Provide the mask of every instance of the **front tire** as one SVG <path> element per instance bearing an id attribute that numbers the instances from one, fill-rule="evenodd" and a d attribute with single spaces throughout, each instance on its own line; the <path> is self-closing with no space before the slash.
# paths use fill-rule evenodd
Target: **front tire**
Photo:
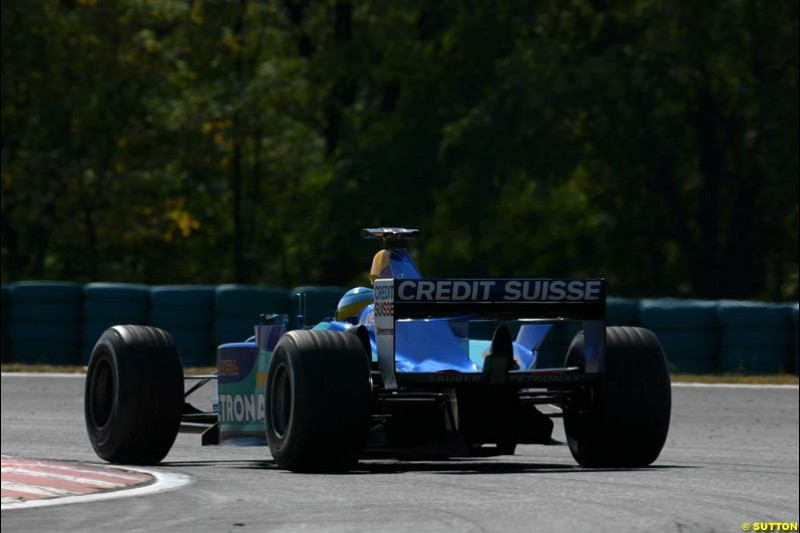
<path id="1" fill-rule="evenodd" d="M 147 465 L 157 464 L 167 455 L 179 431 L 184 402 L 183 391 L 183 371 L 180 356 L 169 333 L 154 327 L 125 325 L 109 328 L 101 335 L 92 352 L 86 378 L 84 410 L 86 427 L 91 444 L 99 457 L 112 463 Z"/>
<path id="2" fill-rule="evenodd" d="M 570 451 L 579 464 L 586 467 L 645 467 L 655 461 L 661 452 L 668 432 L 671 409 L 670 379 L 663 350 L 654 334 L 647 329 L 631 327 L 609 327 L 606 331 L 606 367 L 600 383 L 595 390 L 588 410 L 565 412 L 564 425 Z M 568 350 L 567 366 L 582 366 L 584 359 L 585 341 L 582 331 L 573 340 Z"/>
<path id="3" fill-rule="evenodd" d="M 298 472 L 319 472 L 346 471 L 355 465 L 367 442 L 372 397 L 369 359 L 360 340 L 353 333 L 310 330 L 296 330 L 283 336 L 272 353 L 266 386 L 266 435 L 272 456 L 279 467 Z"/>

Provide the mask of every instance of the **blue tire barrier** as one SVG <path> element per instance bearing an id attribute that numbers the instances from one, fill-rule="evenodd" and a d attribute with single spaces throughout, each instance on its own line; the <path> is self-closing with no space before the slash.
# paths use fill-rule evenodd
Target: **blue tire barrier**
<path id="1" fill-rule="evenodd" d="M 194 329 L 173 329 L 170 333 L 180 354 L 184 367 L 211 366 L 215 366 L 216 356 L 209 330 L 201 331 Z"/>
<path id="2" fill-rule="evenodd" d="M 669 361 L 673 358 L 687 359 L 691 358 L 714 361 L 718 350 L 719 344 L 718 336 L 716 332 L 712 330 L 657 330 L 656 334 Z"/>
<path id="3" fill-rule="evenodd" d="M 66 340 L 54 339 L 44 340 L 38 338 L 17 338 L 12 341 L 12 352 L 13 362 L 17 363 L 35 365 L 73 366 L 79 364 L 81 341 L 70 342 Z"/>
<path id="4" fill-rule="evenodd" d="M 100 301 L 84 301 L 84 321 L 95 321 L 100 320 L 116 324 L 133 324 L 146 325 L 149 315 L 149 307 L 147 303 L 120 302 Z"/>
<path id="5" fill-rule="evenodd" d="M 18 363 L 31 364 L 73 365 L 78 363 L 81 340 L 80 335 L 80 326 L 72 324 L 53 324 L 26 322 L 13 322 L 9 324 L 9 331 L 12 342 L 13 360 Z"/>
<path id="6" fill-rule="evenodd" d="M 755 302 L 735 301 L 720 301 L 718 308 L 718 318 L 721 328 L 721 341 L 719 361 L 719 371 L 752 374 L 770 374 L 789 370 L 791 366 L 789 329 L 791 311 L 789 306 Z"/>
<path id="7" fill-rule="evenodd" d="M 761 302 L 743 301 L 721 300 L 718 304 L 718 322 L 724 328 L 735 328 L 756 329 L 767 328 L 772 329 L 781 328 L 785 329 L 787 325 L 791 311 L 791 306 Z"/>
<path id="8" fill-rule="evenodd" d="M 2 308 L 1 315 L 2 331 L 0 335 L 1 344 L 0 347 L 0 360 L 3 362 L 7 362 L 11 360 L 11 347 L 10 338 L 7 326 L 8 326 L 10 310 L 10 288 L 6 286 L 2 286 L 0 289 Z"/>
<path id="9" fill-rule="evenodd" d="M 715 373 L 716 368 L 716 362 L 715 358 L 700 359 L 692 357 L 688 358 L 676 357 L 671 357 L 668 362 L 668 368 L 671 373 L 705 374 Z"/>
<path id="10" fill-rule="evenodd" d="M 671 299 L 649 299 L 641 300 L 639 306 L 639 313 L 642 326 L 649 329 L 676 330 L 685 329 L 689 330 L 712 329 L 717 326 L 717 302 L 712 301 Z"/>
<path id="11" fill-rule="evenodd" d="M 12 305 L 19 303 L 44 302 L 45 303 L 73 303 L 81 301 L 83 290 L 82 285 L 70 282 L 40 281 L 24 281 L 15 283 L 10 288 L 10 296 Z"/>
<path id="12" fill-rule="evenodd" d="M 214 299 L 215 311 L 226 315 L 231 314 L 254 314 L 257 318 L 260 313 L 265 313 L 271 309 L 275 312 L 289 313 L 289 293 L 284 289 L 269 287 L 261 287 L 241 285 L 220 285 L 216 290 Z"/>
<path id="13" fill-rule="evenodd" d="M 291 327 L 296 327 L 296 317 L 299 313 L 300 307 L 298 294 L 302 296 L 304 308 L 304 322 L 306 326 L 311 326 L 334 316 L 339 301 L 347 289 L 339 287 L 323 286 L 301 286 L 293 288 L 289 292 L 291 305 L 290 310 L 290 321 Z"/>
<path id="14" fill-rule="evenodd" d="M 79 301 L 71 303 L 63 302 L 45 302 L 41 301 L 27 302 L 17 302 L 16 299 L 14 304 L 10 310 L 10 320 L 15 321 L 52 322 L 75 324 L 80 323 L 82 318 L 81 306 Z"/>
<path id="15" fill-rule="evenodd" d="M 676 366 L 679 360 L 685 369 L 691 366 L 711 369 L 708 371 L 716 371 L 718 364 L 718 353 L 719 339 L 715 330 L 669 330 L 651 329 L 658 339 L 664 350 L 669 366 Z M 696 360 L 696 365 L 687 365 L 689 360 Z"/>
<path id="16" fill-rule="evenodd" d="M 779 351 L 787 354 L 790 346 L 789 329 L 785 327 L 779 329 L 764 329 L 760 330 L 752 329 L 723 329 L 721 333 L 721 349 L 730 348 L 753 349 L 757 350 L 762 349 Z"/>
<path id="17" fill-rule="evenodd" d="M 800 351 L 800 328 L 798 322 L 799 313 L 798 304 L 794 304 L 790 309 L 790 313 L 791 329 L 790 327 L 792 342 L 792 370 L 794 374 L 798 374 L 800 370 L 800 359 L 799 355 Z"/>
<path id="18" fill-rule="evenodd" d="M 211 308 L 213 304 L 215 291 L 215 286 L 200 285 L 168 285 L 152 287 L 150 291 L 150 299 L 151 307 L 156 308 L 167 307 L 172 308 L 176 307 L 181 308 Z"/>
<path id="19" fill-rule="evenodd" d="M 171 333 L 185 366 L 214 366 L 215 356 L 211 332 L 213 319 L 213 307 L 215 287 L 200 285 L 174 285 L 172 286 L 159 286 L 151 288 L 150 299 L 149 324 L 166 330 Z"/>
<path id="20" fill-rule="evenodd" d="M 149 310 L 149 323 L 157 327 L 168 330 L 175 329 L 208 329 L 212 326 L 213 312 L 211 308 L 182 308 L 156 307 Z"/>
<path id="21" fill-rule="evenodd" d="M 62 282 L 21 282 L 2 287 L 2 361 L 16 360 L 25 363 L 72 364 L 78 363 L 81 346 L 87 358 L 96 340 L 105 329 L 116 324 L 153 324 L 172 332 L 187 364 L 194 366 L 211 366 L 214 361 L 214 346 L 231 341 L 240 341 L 250 336 L 259 314 L 288 313 L 292 323 L 299 307 L 296 293 L 303 293 L 306 310 L 305 323 L 310 326 L 333 315 L 345 288 L 304 286 L 289 291 L 249 286 L 163 286 L 151 288 L 143 285 L 120 283 L 92 283 L 85 286 Z M 788 370 L 798 374 L 798 305 L 779 305 L 756 302 L 726 301 L 715 302 L 671 299 L 638 301 L 612 297 L 607 300 L 607 324 L 612 325 L 641 325 L 654 331 L 662 343 L 673 371 L 695 373 L 722 372 L 773 373 Z M 563 357 L 572 338 L 581 327 L 581 323 L 562 323 L 556 326 L 540 347 L 538 367 L 563 365 Z M 470 328 L 470 337 L 490 339 L 499 321 L 474 322 Z M 518 323 L 508 322 L 513 334 Z"/>
<path id="22" fill-rule="evenodd" d="M 213 328 L 212 332 L 213 344 L 217 346 L 234 342 L 243 342 L 253 335 L 254 331 L 254 327 L 258 322 L 258 318 L 254 319 L 249 315 L 244 318 L 215 317 L 213 323 Z"/>
<path id="23" fill-rule="evenodd" d="M 0 301 L 2 305 L 2 312 L 3 310 L 2 320 L 3 322 L 7 321 L 7 316 L 5 312 L 10 306 L 10 288 L 7 286 L 2 286 L 0 289 L 0 294 L 1 298 Z"/>
<path id="24" fill-rule="evenodd" d="M 213 340 L 215 345 L 243 341 L 253 335 L 255 326 L 261 313 L 267 315 L 273 314 L 290 315 L 289 293 L 283 289 L 237 285 L 221 285 L 216 290 L 214 301 Z"/>
<path id="25" fill-rule="evenodd" d="M 162 286 L 151 289 L 150 310 L 150 321 L 151 325 L 169 330 L 169 327 L 206 329 L 210 328 L 213 314 L 213 308 L 214 288 L 207 286 Z"/>
<path id="26" fill-rule="evenodd" d="M 783 350 L 773 350 L 761 349 L 757 350 L 742 348 L 721 348 L 719 358 L 719 371 L 726 373 L 749 374 L 773 374 L 785 372 L 786 358 L 787 353 Z"/>
<path id="27" fill-rule="evenodd" d="M 640 321 L 639 300 L 614 297 L 607 298 L 606 320 L 607 326 L 640 326 Z"/>
<path id="28" fill-rule="evenodd" d="M 93 348 L 100 335 L 107 329 L 115 325 L 147 325 L 149 321 L 149 311 L 150 287 L 138 284 L 97 282 L 84 285 L 84 291 L 82 339 L 82 362 L 87 365 Z"/>
<path id="29" fill-rule="evenodd" d="M 67 365 L 78 364 L 80 359 L 83 286 L 77 283 L 44 281 L 40 282 L 30 281 L 16 283 L 11 286 L 9 292 L 10 301 L 8 331 L 11 342 L 12 359 L 16 362 L 30 364 L 37 364 L 41 363 Z"/>
<path id="30" fill-rule="evenodd" d="M 149 305 L 151 288 L 147 285 L 124 283 L 97 282 L 84 285 L 84 300 L 95 302 L 123 302 L 133 304 L 138 304 Z"/>
<path id="31" fill-rule="evenodd" d="M 669 365 L 674 371 L 685 372 L 692 372 L 702 370 L 703 374 L 717 369 L 717 357 L 719 346 L 719 339 L 717 317 L 717 303 L 712 301 L 667 299 L 650 299 L 640 301 L 640 320 L 643 327 L 652 330 L 656 335 L 664 350 Z"/>
<path id="32" fill-rule="evenodd" d="M 80 341 L 81 337 L 80 327 L 76 328 L 73 324 L 43 323 L 25 322 L 18 322 L 12 321 L 9 325 L 9 330 L 13 339 L 21 338 L 25 339 L 58 340 L 71 343 Z"/>
<path id="33" fill-rule="evenodd" d="M 98 339 L 106 329 L 115 325 L 123 325 L 123 323 L 108 324 L 107 322 L 96 322 L 88 321 L 83 323 L 82 328 L 82 348 L 81 355 L 84 366 L 88 364 L 91 353 Z"/>

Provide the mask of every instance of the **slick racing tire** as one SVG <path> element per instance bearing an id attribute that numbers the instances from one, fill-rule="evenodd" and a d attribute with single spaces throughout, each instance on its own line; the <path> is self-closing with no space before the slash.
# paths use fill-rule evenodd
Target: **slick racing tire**
<path id="1" fill-rule="evenodd" d="M 157 464 L 166 456 L 174 442 L 180 426 L 184 403 L 183 372 L 180 356 L 169 334 L 158 328 L 142 326 L 125 325 L 109 328 L 101 335 L 92 352 L 86 379 L 84 408 L 86 426 L 91 444 L 99 457 L 113 463 L 148 465 Z"/>
<path id="2" fill-rule="evenodd" d="M 346 471 L 357 463 L 368 437 L 372 394 L 369 359 L 359 338 L 352 333 L 311 330 L 290 331 L 281 338 L 272 354 L 265 391 L 266 398 L 265 429 L 271 454 L 279 467 L 297 472 L 327 472 Z"/>
<path id="3" fill-rule="evenodd" d="M 665 442 L 670 422 L 671 398 L 670 380 L 664 353 L 655 335 L 647 329 L 632 327 L 609 327 L 606 331 L 606 364 L 602 380 L 593 391 L 588 409 L 565 410 L 564 425 L 570 451 L 579 464 L 586 467 L 645 467 L 656 460 Z M 567 354 L 567 366 L 583 366 L 585 347 L 584 335 L 581 331 L 573 340 Z"/>

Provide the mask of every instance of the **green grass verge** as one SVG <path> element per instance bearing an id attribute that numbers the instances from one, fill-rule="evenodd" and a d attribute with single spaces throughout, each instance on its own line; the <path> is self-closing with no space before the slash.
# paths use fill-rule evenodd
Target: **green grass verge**
<path id="1" fill-rule="evenodd" d="M 40 365 L 13 363 L 5 363 L 0 366 L 0 370 L 4 373 L 10 372 L 41 373 L 73 373 L 78 374 L 86 372 L 86 367 L 74 365 L 66 366 L 61 366 L 41 364 Z"/>
<path id="2" fill-rule="evenodd" d="M 741 384 L 779 384 L 796 385 L 800 384 L 800 380 L 797 375 L 789 374 L 765 375 L 741 375 L 693 374 L 673 373 L 671 377 L 672 382 L 720 383 Z M 85 373 L 86 369 L 82 366 L 27 365 L 29 364 L 8 363 L 0 365 L 1 372 L 68 373 Z M 191 367 L 183 370 L 186 375 L 210 374 L 214 371 L 215 367 Z"/>
<path id="3" fill-rule="evenodd" d="M 800 380 L 797 375 L 789 374 L 763 375 L 750 375 L 728 374 L 723 375 L 711 374 L 689 374 L 675 373 L 670 376 L 673 383 L 684 382 L 704 383 L 753 384 L 775 384 L 796 385 L 800 384 Z"/>

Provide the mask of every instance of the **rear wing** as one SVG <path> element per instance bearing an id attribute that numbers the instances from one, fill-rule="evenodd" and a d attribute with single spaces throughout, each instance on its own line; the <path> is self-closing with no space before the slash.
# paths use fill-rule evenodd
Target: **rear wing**
<path id="1" fill-rule="evenodd" d="M 509 319 L 554 321 L 569 320 L 583 321 L 586 344 L 585 372 L 598 373 L 603 372 L 605 345 L 606 281 L 602 279 L 377 279 L 374 284 L 375 303 L 374 316 L 378 359 L 384 386 L 390 389 L 398 388 L 395 368 L 395 321 L 400 320 L 466 316 L 483 319 Z"/>

